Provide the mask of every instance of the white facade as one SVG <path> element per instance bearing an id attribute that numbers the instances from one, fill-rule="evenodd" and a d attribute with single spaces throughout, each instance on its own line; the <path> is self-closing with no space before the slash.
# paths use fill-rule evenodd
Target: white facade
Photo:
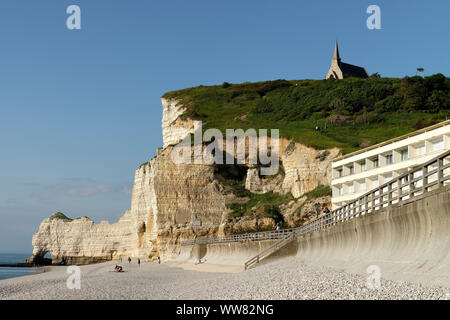
<path id="1" fill-rule="evenodd" d="M 347 155 L 336 159 L 332 163 L 332 202 L 333 210 L 398 176 L 408 171 L 408 169 L 424 163 L 434 158 L 440 154 L 450 149 L 450 120 L 435 125 L 373 146 Z"/>

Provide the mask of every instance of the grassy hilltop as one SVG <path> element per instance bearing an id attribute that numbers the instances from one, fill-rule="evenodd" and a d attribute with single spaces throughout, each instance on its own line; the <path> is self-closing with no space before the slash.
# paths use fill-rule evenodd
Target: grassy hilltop
<path id="1" fill-rule="evenodd" d="M 202 86 L 165 93 L 164 98 L 176 98 L 188 107 L 184 117 L 204 121 L 204 128 L 220 128 L 224 133 L 226 128 L 268 128 L 280 128 L 280 135 L 318 149 L 341 147 L 345 154 L 421 128 L 445 120 L 450 111 L 450 79 L 440 74 L 427 77 L 383 78 L 328 80 L 278 80 L 253 83 L 233 84 L 226 83 L 216 86 Z M 315 130 L 316 125 L 320 127 L 319 131 Z"/>

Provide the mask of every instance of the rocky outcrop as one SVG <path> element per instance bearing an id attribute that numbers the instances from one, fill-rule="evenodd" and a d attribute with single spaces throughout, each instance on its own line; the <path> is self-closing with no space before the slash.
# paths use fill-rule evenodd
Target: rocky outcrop
<path id="1" fill-rule="evenodd" d="M 271 191 L 279 192 L 284 194 L 289 192 L 296 198 L 297 198 L 321 185 L 329 185 L 331 181 L 331 161 L 340 155 L 340 150 L 336 148 L 325 150 L 317 150 L 313 148 L 281 138 L 280 144 L 280 161 L 282 164 L 282 173 L 276 176 L 261 176 L 258 168 L 249 168 L 245 185 L 246 189 L 254 193 L 265 193 Z"/>
<path id="2" fill-rule="evenodd" d="M 290 191 L 295 198 L 297 198 L 321 185 L 329 185 L 331 182 L 331 161 L 335 158 L 340 155 L 340 150 L 336 148 L 325 150 L 318 150 L 296 143 L 290 143 L 282 155 L 282 161 L 285 174 L 285 177 L 283 181 L 282 188 L 285 191 Z"/>
<path id="3" fill-rule="evenodd" d="M 111 224 L 103 220 L 99 225 L 85 217 L 73 220 L 56 215 L 44 220 L 33 238 L 34 252 L 29 262 L 40 262 L 48 251 L 52 255 L 53 263 L 89 263 L 131 256 L 151 259 L 160 256 L 164 261 L 179 255 L 180 241 L 200 236 L 207 236 L 256 231 L 253 220 L 229 221 L 228 216 L 231 211 L 226 204 L 244 200 L 225 189 L 222 176 L 218 173 L 221 169 L 217 165 L 195 164 L 175 164 L 171 157 L 174 145 L 196 129 L 193 120 L 181 118 L 187 109 L 177 100 L 162 98 L 163 114 L 162 125 L 164 145 L 153 159 L 139 167 L 136 171 L 130 208 L 118 222 Z M 282 212 L 285 217 L 294 216 L 294 212 L 302 203 L 301 196 L 321 184 L 329 185 L 331 167 L 329 162 L 339 154 L 338 148 L 320 151 L 281 138 L 279 142 L 280 149 L 279 153 L 282 166 L 278 174 L 274 176 L 261 176 L 258 166 L 250 166 L 246 172 L 245 188 L 254 193 L 264 193 L 271 191 L 283 194 L 291 193 L 296 200 L 282 207 Z M 269 219 L 260 219 L 261 228 L 272 229 L 275 221 Z"/>
<path id="4" fill-rule="evenodd" d="M 52 217 L 45 219 L 41 224 L 38 231 L 33 237 L 32 243 L 34 247 L 33 255 L 29 262 L 41 263 L 44 257 L 47 253 L 51 254 L 53 263 L 58 264 L 62 262 L 81 264 L 109 260 L 117 256 L 126 255 L 130 252 L 127 250 L 135 244 L 136 234 L 133 229 L 133 220 L 130 212 L 127 212 L 118 222 L 112 225 L 105 221 L 97 225 L 91 220 L 87 218 L 82 218 L 71 220 Z"/>
<path id="5" fill-rule="evenodd" d="M 186 107 L 183 106 L 178 100 L 174 99 L 168 99 L 162 98 L 161 100 L 163 108 L 162 122 L 162 126 L 163 146 L 164 148 L 170 145 L 173 145 L 179 142 L 185 137 L 196 130 L 194 120 L 188 119 L 183 120 L 180 116 L 186 111 Z"/>

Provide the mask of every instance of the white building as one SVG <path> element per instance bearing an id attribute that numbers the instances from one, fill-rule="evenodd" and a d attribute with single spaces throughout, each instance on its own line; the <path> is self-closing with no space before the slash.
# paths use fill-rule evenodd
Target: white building
<path id="1" fill-rule="evenodd" d="M 422 164 L 438 156 L 442 153 L 450 149 L 450 120 L 384 142 L 335 159 L 332 163 L 332 200 L 333 210 L 398 176 L 408 171 L 408 169 Z"/>

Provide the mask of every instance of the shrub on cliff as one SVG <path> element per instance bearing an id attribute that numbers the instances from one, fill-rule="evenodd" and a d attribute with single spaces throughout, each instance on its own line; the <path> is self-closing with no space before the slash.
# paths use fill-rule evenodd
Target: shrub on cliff
<path id="1" fill-rule="evenodd" d="M 332 195 L 332 191 L 330 186 L 320 185 L 314 189 L 304 194 L 307 198 L 307 200 L 309 200 L 326 196 L 330 196 Z"/>
<path id="2" fill-rule="evenodd" d="M 67 217 L 67 216 L 60 212 L 57 212 L 53 214 L 49 219 L 51 220 L 58 219 L 68 221 L 72 221 L 74 220 Z"/>
<path id="3" fill-rule="evenodd" d="M 294 199 L 291 193 L 288 193 L 284 195 L 280 194 L 271 191 L 263 194 L 257 194 L 249 193 L 249 200 L 244 203 L 232 203 L 227 206 L 232 210 L 229 216 L 230 219 L 238 217 L 249 216 L 256 212 L 262 212 L 262 217 L 266 217 L 273 218 L 277 222 L 282 221 L 281 213 L 279 211 L 279 205 L 287 203 Z"/>

